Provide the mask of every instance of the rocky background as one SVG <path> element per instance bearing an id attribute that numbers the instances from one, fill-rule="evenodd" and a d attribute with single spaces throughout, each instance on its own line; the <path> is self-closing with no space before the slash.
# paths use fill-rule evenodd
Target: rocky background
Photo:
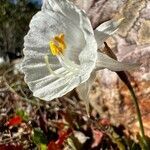
<path id="1" fill-rule="evenodd" d="M 94 29 L 95 28 L 102 23 L 112 18 L 123 17 L 124 19 L 122 23 L 118 32 L 112 37 L 107 40 L 108 45 L 110 46 L 117 56 L 118 60 L 133 63 L 138 62 L 142 64 L 141 67 L 133 72 L 129 72 L 128 74 L 139 100 L 140 105 L 143 116 L 144 125 L 146 130 L 146 134 L 150 136 L 150 109 L 149 111 L 150 103 L 150 1 L 148 0 L 93 0 L 77 0 L 75 1 L 78 6 L 86 11 L 91 21 Z M 135 111 L 132 102 L 131 97 L 127 89 L 119 79 L 115 73 L 108 70 L 104 70 L 99 72 L 91 93 L 91 104 L 97 111 L 101 117 L 110 118 L 114 124 L 121 123 L 133 129 L 131 130 L 137 132 L 138 128 Z"/>

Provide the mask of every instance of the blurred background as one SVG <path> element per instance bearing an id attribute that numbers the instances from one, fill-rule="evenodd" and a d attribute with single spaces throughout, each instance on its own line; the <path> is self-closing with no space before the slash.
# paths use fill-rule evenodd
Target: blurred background
<path id="1" fill-rule="evenodd" d="M 22 56 L 23 43 L 23 39 L 29 28 L 28 26 L 31 19 L 34 14 L 40 9 L 42 2 L 42 0 L 1 0 L 0 3 L 0 55 L 1 61 L 4 60 L 7 62 L 20 57 Z"/>

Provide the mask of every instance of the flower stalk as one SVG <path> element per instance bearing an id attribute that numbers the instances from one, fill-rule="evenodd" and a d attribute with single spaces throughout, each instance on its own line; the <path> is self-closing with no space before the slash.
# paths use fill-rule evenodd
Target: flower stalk
<path id="1" fill-rule="evenodd" d="M 123 71 L 118 71 L 116 72 L 119 77 L 127 87 L 130 92 L 131 96 L 132 96 L 132 100 L 134 104 L 136 110 L 137 116 L 137 118 L 139 125 L 141 133 L 142 141 L 144 145 L 143 144 L 143 149 L 146 150 L 148 149 L 148 144 L 146 140 L 144 129 L 143 123 L 142 121 L 142 117 L 138 102 L 138 100 L 135 93 L 133 88 L 125 72 Z M 117 58 L 110 48 L 105 41 L 104 45 L 105 43 L 105 49 L 107 54 L 114 59 L 118 60 L 117 59 Z"/>
<path id="2" fill-rule="evenodd" d="M 121 72 L 116 72 L 119 77 L 124 83 L 128 88 L 132 97 L 132 100 L 134 104 L 136 110 L 137 116 L 137 118 L 139 125 L 141 133 L 142 140 L 144 145 L 143 148 L 146 150 L 147 150 L 148 146 L 145 135 L 144 128 L 142 120 L 142 117 L 138 102 L 138 100 L 133 89 L 129 80 L 125 72 L 123 71 L 119 71 Z"/>

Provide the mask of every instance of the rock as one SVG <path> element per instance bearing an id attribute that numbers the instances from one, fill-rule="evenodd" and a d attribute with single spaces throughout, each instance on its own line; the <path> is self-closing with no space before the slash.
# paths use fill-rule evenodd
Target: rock
<path id="1" fill-rule="evenodd" d="M 91 21 L 92 25 L 94 29 L 103 22 L 108 20 L 115 16 L 116 17 L 121 16 L 125 18 L 120 27 L 119 31 L 113 36 L 107 40 L 108 44 L 117 55 L 118 60 L 126 62 L 135 63 L 137 62 L 143 65 L 136 70 L 128 73 L 129 78 L 133 86 L 137 96 L 139 100 L 140 108 L 142 113 L 144 125 L 146 131 L 145 133 L 149 136 L 150 130 L 148 127 L 150 124 L 149 120 L 150 110 L 146 108 L 150 105 L 148 102 L 150 99 L 150 62 L 150 0 L 114 0 L 110 1 L 106 0 L 88 0 L 90 1 L 82 0 L 76 0 L 76 3 L 78 6 L 86 11 Z M 93 86 L 90 96 L 91 100 L 91 104 L 99 114 L 103 118 L 109 118 L 113 124 L 122 124 L 129 128 L 135 133 L 139 132 L 139 128 L 136 117 L 136 112 L 133 104 L 131 95 L 126 87 L 113 72 L 107 70 L 103 70 L 98 73 L 97 78 Z M 132 130 L 134 127 L 134 131 Z"/>

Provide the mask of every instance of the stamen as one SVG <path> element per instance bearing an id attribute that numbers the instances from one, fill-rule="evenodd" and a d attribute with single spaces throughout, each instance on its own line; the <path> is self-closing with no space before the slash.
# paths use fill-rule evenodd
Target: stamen
<path id="1" fill-rule="evenodd" d="M 60 47 L 62 50 L 66 49 L 66 45 L 64 39 L 64 34 L 61 33 L 60 35 L 55 37 L 54 40 L 58 42 Z"/>
<path id="2" fill-rule="evenodd" d="M 79 70 L 79 66 L 72 61 L 64 57 L 64 55 L 63 55 L 66 48 L 67 47 L 65 41 L 64 34 L 62 33 L 56 36 L 49 42 L 50 50 L 53 55 L 57 57 L 61 65 L 65 68 L 70 72 L 74 73 L 78 71 Z M 47 65 L 49 66 L 48 68 L 50 72 L 51 73 L 56 75 L 57 74 L 53 72 L 50 66 L 51 65 Z M 49 64 L 49 62 L 46 63 Z M 48 61 L 48 58 L 47 59 Z"/>
<path id="3" fill-rule="evenodd" d="M 56 56 L 60 54 L 60 53 L 63 54 L 65 49 L 66 49 L 66 45 L 64 39 L 64 34 L 62 33 L 59 35 L 54 37 L 54 39 L 52 39 L 49 43 L 50 49 L 53 55 Z"/>
<path id="4" fill-rule="evenodd" d="M 71 81 L 73 74 L 72 72 L 66 72 L 62 74 L 58 74 L 53 71 L 51 67 L 49 62 L 48 55 L 45 55 L 45 62 L 50 74 L 52 74 L 57 77 L 59 78 L 64 77 L 69 77 Z"/>
<path id="5" fill-rule="evenodd" d="M 60 53 L 61 49 L 52 41 L 51 42 L 50 40 L 49 45 L 51 49 L 52 54 L 55 56 L 56 56 Z"/>
<path id="6" fill-rule="evenodd" d="M 58 57 L 57 55 L 57 57 L 62 66 L 66 68 L 68 70 L 72 72 L 76 72 L 79 68 L 79 66 L 72 61 L 71 61 L 63 56 L 61 53 Z"/>
<path id="7" fill-rule="evenodd" d="M 56 74 L 52 69 L 49 62 L 48 55 L 45 55 L 45 62 L 50 74 L 54 74 L 53 75 L 60 78 L 61 77 L 63 77 L 62 73 L 60 76 L 60 74 Z"/>

